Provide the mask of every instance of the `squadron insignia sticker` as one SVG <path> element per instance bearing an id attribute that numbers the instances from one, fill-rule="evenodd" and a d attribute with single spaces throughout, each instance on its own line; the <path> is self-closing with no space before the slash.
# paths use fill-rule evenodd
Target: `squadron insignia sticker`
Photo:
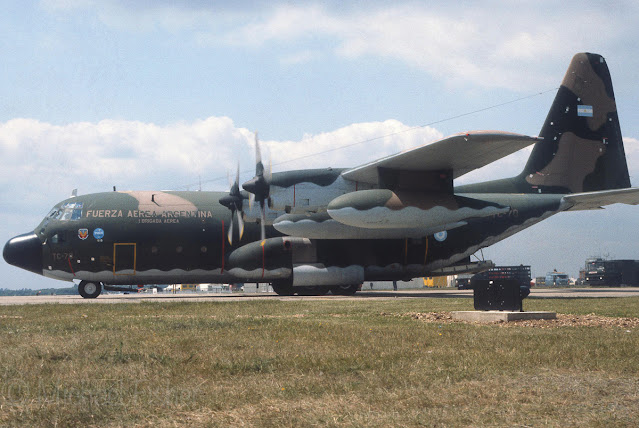
<path id="1" fill-rule="evenodd" d="M 99 240 L 102 239 L 103 239 L 104 235 L 105 234 L 103 229 L 99 228 L 96 228 L 93 232 L 93 234 L 94 238 Z"/>
<path id="2" fill-rule="evenodd" d="M 88 229 L 84 228 L 78 230 L 78 238 L 82 240 L 86 240 L 88 237 L 89 232 Z"/>

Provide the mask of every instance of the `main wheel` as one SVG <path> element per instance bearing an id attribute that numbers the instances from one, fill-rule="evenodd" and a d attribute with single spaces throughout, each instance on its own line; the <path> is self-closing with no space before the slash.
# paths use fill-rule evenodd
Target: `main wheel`
<path id="1" fill-rule="evenodd" d="M 98 282 L 91 282 L 82 280 L 78 287 L 79 294 L 84 298 L 97 298 L 101 293 L 102 285 Z"/>
<path id="2" fill-rule="evenodd" d="M 347 296 L 354 295 L 360 288 L 360 284 L 352 284 L 350 285 L 340 285 L 332 287 L 331 290 L 332 294 L 337 295 L 342 295 Z"/>

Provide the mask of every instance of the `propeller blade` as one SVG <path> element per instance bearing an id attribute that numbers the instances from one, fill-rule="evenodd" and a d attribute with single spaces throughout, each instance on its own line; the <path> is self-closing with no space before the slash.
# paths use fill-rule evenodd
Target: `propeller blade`
<path id="1" fill-rule="evenodd" d="M 235 181 L 234 183 L 234 187 L 237 187 L 239 193 L 239 184 L 240 168 L 240 164 L 238 160 L 237 167 Z"/>
<path id="2" fill-rule="evenodd" d="M 255 145 L 255 158 L 256 164 L 261 162 L 261 152 L 259 142 L 258 133 L 256 130 L 254 135 Z"/>
<path id="3" fill-rule="evenodd" d="M 261 148 L 260 147 L 258 134 L 256 131 L 255 138 L 256 172 L 254 177 L 242 184 L 243 189 L 249 193 L 249 208 L 253 213 L 253 203 L 258 202 L 260 206 L 261 239 L 265 239 L 266 207 L 265 205 L 270 192 L 271 170 L 270 161 L 268 171 L 266 171 L 262 162 Z"/>
<path id="4" fill-rule="evenodd" d="M 264 173 L 264 167 L 262 161 L 261 151 L 259 141 L 258 134 L 259 133 L 255 132 L 255 140 L 256 162 L 256 174 L 255 172 L 256 177 L 263 177 Z"/>
<path id="5" fill-rule="evenodd" d="M 233 229 L 233 212 L 231 215 L 231 219 L 230 221 L 228 235 L 227 234 L 228 240 L 230 245 L 232 245 Z"/>
<path id="6" fill-rule="evenodd" d="M 265 232 L 265 225 L 266 219 L 265 206 L 264 201 L 260 201 L 261 219 L 260 223 L 261 229 L 261 239 L 262 241 L 266 239 Z"/>
<path id="7" fill-rule="evenodd" d="M 220 198 L 219 202 L 231 211 L 231 215 L 228 233 L 227 235 L 229 244 L 232 245 L 233 241 L 234 218 L 237 213 L 239 233 L 239 238 L 241 241 L 244 232 L 243 211 L 242 213 L 243 205 L 243 197 L 240 191 L 239 186 L 240 165 L 238 161 L 236 172 L 235 181 L 230 186 L 230 190 L 228 194 Z M 229 174 L 227 174 L 229 181 L 231 184 Z"/>
<path id="8" fill-rule="evenodd" d="M 244 223 L 242 217 L 242 213 L 240 209 L 236 210 L 238 222 L 239 234 L 239 238 L 241 241 L 244 231 Z"/>

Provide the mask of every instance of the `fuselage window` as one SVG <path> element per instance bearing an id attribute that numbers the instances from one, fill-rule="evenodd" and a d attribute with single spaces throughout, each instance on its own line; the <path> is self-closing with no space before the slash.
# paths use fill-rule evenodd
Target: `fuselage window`
<path id="1" fill-rule="evenodd" d="M 64 232 L 60 232 L 55 234 L 51 237 L 51 243 L 56 244 L 61 244 L 66 242 L 66 237 Z"/>

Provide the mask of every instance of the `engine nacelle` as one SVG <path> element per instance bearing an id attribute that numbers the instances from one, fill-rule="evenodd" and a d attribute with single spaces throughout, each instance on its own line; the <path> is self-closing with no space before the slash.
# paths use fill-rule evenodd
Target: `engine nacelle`
<path id="1" fill-rule="evenodd" d="M 360 284 L 364 282 L 364 268 L 361 266 L 353 265 L 345 267 L 326 267 L 322 264 L 304 264 L 300 265 L 295 265 L 293 269 L 293 286 L 325 286 L 348 285 Z"/>
<path id="2" fill-rule="evenodd" d="M 331 217 L 341 223 L 351 226 L 364 228 L 377 229 L 415 228 L 444 229 L 446 225 L 457 223 L 469 219 L 507 213 L 510 208 L 499 204 L 446 193 L 428 193 L 413 191 L 399 191 L 395 192 L 387 189 L 374 189 L 349 193 L 336 198 L 329 203 L 327 211 Z"/>
<path id="3" fill-rule="evenodd" d="M 229 255 L 229 265 L 228 272 L 239 278 L 250 280 L 263 281 L 278 280 L 290 278 L 293 273 L 293 262 L 295 255 L 299 257 L 313 251 L 313 245 L 309 239 L 292 237 L 279 237 L 252 242 L 237 249 Z"/>
<path id="4" fill-rule="evenodd" d="M 364 281 L 364 267 L 355 265 L 344 267 L 326 266 L 317 262 L 316 249 L 312 242 L 307 238 L 287 237 L 278 237 L 250 243 L 235 250 L 229 256 L 229 272 L 241 280 L 261 282 L 284 282 L 293 286 L 346 285 L 359 284 Z"/>

